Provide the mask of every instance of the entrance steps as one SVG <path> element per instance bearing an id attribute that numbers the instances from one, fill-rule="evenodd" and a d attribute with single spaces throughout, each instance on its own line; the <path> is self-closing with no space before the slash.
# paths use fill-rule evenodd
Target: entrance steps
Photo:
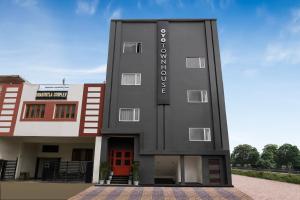
<path id="1" fill-rule="evenodd" d="M 129 176 L 114 176 L 116 175 L 112 176 L 111 183 L 112 184 L 118 184 L 118 185 L 122 184 L 126 184 L 126 185 L 128 184 Z"/>

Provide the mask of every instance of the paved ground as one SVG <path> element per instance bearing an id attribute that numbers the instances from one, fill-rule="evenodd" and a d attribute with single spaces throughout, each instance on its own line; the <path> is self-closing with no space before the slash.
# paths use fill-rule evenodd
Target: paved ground
<path id="1" fill-rule="evenodd" d="M 65 200 L 79 193 L 92 185 L 93 184 L 75 183 L 49 183 L 33 181 L 7 181 L 3 182 L 0 182 L 0 200 Z"/>
<path id="2" fill-rule="evenodd" d="M 93 186 L 73 197 L 69 200 L 141 200 L 139 199 L 148 200 L 186 200 L 247 200 L 251 200 L 253 199 L 236 189 L 231 187 L 223 188 L 197 187 L 119 187 L 113 186 L 109 187 L 105 186 Z"/>
<path id="3" fill-rule="evenodd" d="M 232 175 L 233 180 L 233 184 L 236 188 L 252 197 L 253 199 L 258 200 L 300 200 L 300 185 L 281 182 L 268 180 L 243 176 L 236 175 Z"/>

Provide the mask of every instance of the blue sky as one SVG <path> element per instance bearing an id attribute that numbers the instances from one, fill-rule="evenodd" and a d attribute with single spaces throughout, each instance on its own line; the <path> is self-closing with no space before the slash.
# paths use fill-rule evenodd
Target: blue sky
<path id="1" fill-rule="evenodd" d="M 33 83 L 60 83 L 64 76 L 68 83 L 101 82 L 105 80 L 105 73 L 107 57 L 109 22 L 111 18 L 217 18 L 220 44 L 228 123 L 231 148 L 242 143 L 248 143 L 255 146 L 260 150 L 264 144 L 271 143 L 281 144 L 288 142 L 300 146 L 300 1 L 293 0 L 128 0 L 124 1 L 118 0 L 0 0 L 0 74 L 19 74 Z"/>

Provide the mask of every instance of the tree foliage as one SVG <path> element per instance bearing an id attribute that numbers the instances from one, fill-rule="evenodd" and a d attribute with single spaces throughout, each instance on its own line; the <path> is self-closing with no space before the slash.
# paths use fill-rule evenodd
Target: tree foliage
<path id="1" fill-rule="evenodd" d="M 246 144 L 239 145 L 235 147 L 231 155 L 231 159 L 233 166 L 240 165 L 242 166 L 249 165 L 266 169 L 274 168 L 278 167 L 279 168 L 285 167 L 289 169 L 293 168 L 296 169 L 300 169 L 300 152 L 296 145 L 286 144 L 281 145 L 278 149 L 278 145 L 274 144 L 269 144 L 265 145 L 261 154 L 259 154 L 256 148 L 250 145 Z"/>
<path id="2" fill-rule="evenodd" d="M 258 164 L 257 162 L 258 167 L 265 168 L 274 168 L 276 167 L 276 163 L 278 150 L 278 146 L 275 144 L 268 144 L 264 146 L 263 151 L 260 158 Z"/>
<path id="3" fill-rule="evenodd" d="M 293 167 L 296 163 L 297 156 L 299 155 L 299 149 L 295 146 L 286 143 L 279 147 L 277 155 L 277 159 L 276 159 L 278 167 L 282 167 L 283 165 L 289 168 Z"/>
<path id="4" fill-rule="evenodd" d="M 239 145 L 236 147 L 235 147 L 233 152 L 231 156 L 232 161 L 233 165 L 235 165 L 239 164 L 243 166 L 248 165 L 256 165 L 257 162 L 259 158 L 259 154 L 256 148 L 251 146 L 252 145 L 244 144 L 243 145 Z"/>

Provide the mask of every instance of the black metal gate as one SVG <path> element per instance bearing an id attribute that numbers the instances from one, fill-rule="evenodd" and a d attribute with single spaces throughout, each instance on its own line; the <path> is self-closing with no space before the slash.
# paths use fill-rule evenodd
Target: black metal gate
<path id="1" fill-rule="evenodd" d="M 0 180 L 13 180 L 15 179 L 15 175 L 17 164 L 17 160 L 0 160 Z"/>
<path id="2" fill-rule="evenodd" d="M 91 161 L 44 161 L 42 165 L 42 171 L 43 169 L 42 176 L 42 180 L 47 181 L 61 181 L 68 182 L 72 181 L 77 182 L 87 182 L 87 183 L 92 181 L 93 167 L 93 162 Z"/>

